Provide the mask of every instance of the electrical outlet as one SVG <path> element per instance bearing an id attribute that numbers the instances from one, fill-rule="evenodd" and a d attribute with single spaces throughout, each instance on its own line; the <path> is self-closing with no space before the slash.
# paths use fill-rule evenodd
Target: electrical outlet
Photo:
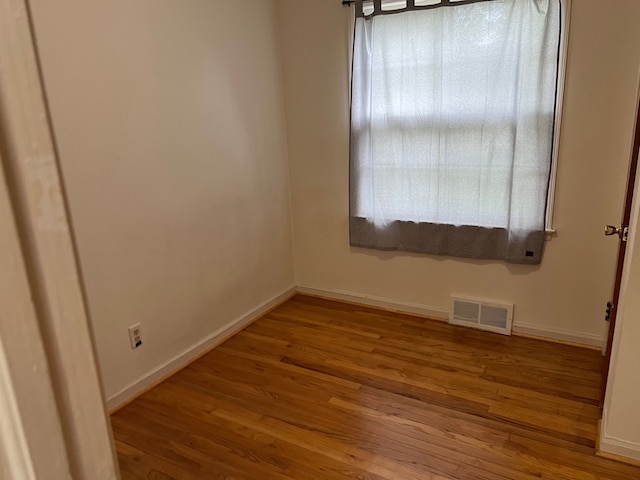
<path id="1" fill-rule="evenodd" d="M 136 349 L 142 345 L 142 339 L 141 324 L 137 323 L 129 327 L 128 332 L 129 330 L 129 336 L 131 349 Z"/>

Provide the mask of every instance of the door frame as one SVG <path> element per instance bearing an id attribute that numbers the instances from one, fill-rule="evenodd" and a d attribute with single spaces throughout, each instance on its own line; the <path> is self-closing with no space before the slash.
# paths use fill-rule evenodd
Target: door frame
<path id="1" fill-rule="evenodd" d="M 598 455 L 633 464 L 640 462 L 640 444 L 627 438 L 612 435 L 609 422 L 614 393 L 616 386 L 618 373 L 622 373 L 624 379 L 629 371 L 634 372 L 635 365 L 630 362 L 628 345 L 624 351 L 620 348 L 627 341 L 622 339 L 627 329 L 633 332 L 633 327 L 637 325 L 637 316 L 629 317 L 631 312 L 627 310 L 629 299 L 635 297 L 634 292 L 629 289 L 631 282 L 636 282 L 638 277 L 637 268 L 638 242 L 640 242 L 640 175 L 636 175 L 629 224 L 629 237 L 622 275 L 618 285 L 619 291 L 617 310 L 620 314 L 615 329 L 611 329 L 609 333 L 613 340 L 608 349 L 607 364 L 610 370 L 605 387 L 605 395 L 596 448 Z M 640 149 L 640 144 L 638 132 L 640 128 L 640 106 L 636 122 L 636 136 L 633 147 L 632 168 L 634 162 L 636 170 Z M 636 395 L 637 392 L 626 392 L 626 395 Z M 621 364 L 621 354 L 623 355 Z"/>
<path id="2" fill-rule="evenodd" d="M 65 443 L 44 346 L 34 306 L 31 300 L 32 294 L 4 174 L 0 157 L 0 303 L 2 310 L 0 317 L 0 414 L 4 420 L 0 424 L 0 478 L 31 480 L 41 478 L 68 478 L 70 474 Z M 47 436 L 39 434 L 47 431 Z M 39 459 L 47 459 L 46 464 Z"/>
<path id="3" fill-rule="evenodd" d="M 0 298 L 9 313 L 0 317 L 0 414 L 14 422 L 1 428 L 0 452 L 12 453 L 9 462 L 0 463 L 0 472 L 12 479 L 118 479 L 119 475 L 110 423 L 104 399 L 67 207 L 43 86 L 27 0 L 0 0 L 0 246 L 3 250 L 0 260 Z"/>
<path id="4" fill-rule="evenodd" d="M 610 316 L 607 336 L 604 350 L 603 379 L 601 395 L 601 404 L 603 407 L 608 383 L 611 364 L 611 359 L 616 326 L 617 316 L 619 309 L 621 291 L 624 287 L 623 282 L 624 265 L 627 248 L 627 241 L 621 238 L 619 243 L 613 293 L 611 303 Z M 633 203 L 640 151 L 640 90 L 638 96 L 636 103 L 637 107 L 634 131 L 634 138 L 632 147 L 628 172 L 626 190 L 621 221 L 620 226 L 629 228 L 634 205 Z"/>

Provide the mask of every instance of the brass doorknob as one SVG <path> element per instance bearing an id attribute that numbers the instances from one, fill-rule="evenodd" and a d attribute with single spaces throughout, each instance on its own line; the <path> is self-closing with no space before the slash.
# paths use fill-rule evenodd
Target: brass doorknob
<path id="1" fill-rule="evenodd" d="M 604 233 L 607 237 L 608 236 L 619 234 L 619 232 L 623 229 L 620 227 L 616 227 L 612 225 L 606 225 L 604 229 Z"/>

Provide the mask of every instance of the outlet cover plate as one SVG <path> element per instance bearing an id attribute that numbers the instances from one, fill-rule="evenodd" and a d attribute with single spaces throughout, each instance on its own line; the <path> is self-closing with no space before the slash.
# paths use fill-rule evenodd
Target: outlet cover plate
<path id="1" fill-rule="evenodd" d="M 131 349 L 136 349 L 142 345 L 142 337 L 141 324 L 137 323 L 129 327 L 128 332 L 129 330 L 129 336 Z"/>

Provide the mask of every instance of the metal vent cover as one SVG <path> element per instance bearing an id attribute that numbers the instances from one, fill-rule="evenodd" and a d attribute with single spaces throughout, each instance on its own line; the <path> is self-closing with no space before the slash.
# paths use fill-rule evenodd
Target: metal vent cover
<path id="1" fill-rule="evenodd" d="M 513 304 L 507 304 L 453 295 L 451 297 L 451 306 L 449 314 L 449 324 L 464 326 L 485 330 L 506 335 L 510 335 L 512 330 L 513 310 Z"/>

